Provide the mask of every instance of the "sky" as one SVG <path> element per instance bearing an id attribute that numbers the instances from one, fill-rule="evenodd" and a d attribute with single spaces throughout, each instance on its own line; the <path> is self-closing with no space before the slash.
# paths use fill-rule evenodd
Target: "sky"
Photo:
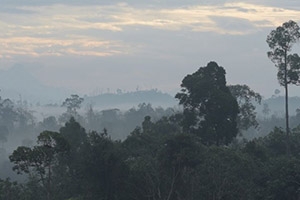
<path id="1" fill-rule="evenodd" d="M 156 88 L 173 95 L 180 90 L 180 83 L 185 76 L 194 72 L 200 67 L 206 66 L 208 62 L 215 61 L 226 70 L 227 84 L 246 84 L 267 98 L 273 95 L 275 89 L 280 89 L 283 95 L 284 89 L 279 86 L 276 75 L 277 70 L 267 56 L 268 46 L 266 42 L 266 38 L 270 31 L 290 19 L 300 23 L 300 2 L 296 0 L 281 1 L 267 0 L 253 1 L 242 0 L 238 1 L 230 0 L 150 0 L 146 1 L 134 0 L 127 2 L 115 0 L 108 1 L 90 0 L 83 1 L 75 0 L 27 0 L 0 0 L 0 68 L 2 72 L 11 70 L 20 71 L 20 75 L 15 79 L 22 79 L 24 74 L 28 73 L 46 87 L 61 88 L 83 95 L 94 95 L 106 92 L 114 92 L 118 89 L 129 91 L 152 89 Z M 300 88 L 291 87 L 290 95 L 300 95 Z M 18 84 L 17 80 L 12 79 L 10 85 Z M 294 51 L 300 50 L 299 45 L 295 45 Z"/>

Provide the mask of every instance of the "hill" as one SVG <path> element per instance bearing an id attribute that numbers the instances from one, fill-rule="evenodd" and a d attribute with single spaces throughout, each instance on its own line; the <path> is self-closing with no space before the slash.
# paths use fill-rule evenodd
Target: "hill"
<path id="1" fill-rule="evenodd" d="M 1 96 L 4 98 L 9 98 L 15 101 L 18 100 L 25 100 L 32 103 L 36 103 L 38 102 L 42 104 L 52 102 L 57 102 L 63 100 L 70 92 L 62 88 L 55 88 L 44 85 L 41 81 L 34 77 L 25 66 L 21 65 L 16 65 L 6 70 L 0 70 L 0 82 Z"/>
<path id="2" fill-rule="evenodd" d="M 160 106 L 161 107 L 172 107 L 177 105 L 178 103 L 176 99 L 170 95 L 166 93 L 161 92 L 155 89 L 151 90 L 135 91 L 134 92 L 120 93 L 116 94 L 112 93 L 108 93 L 102 94 L 95 96 L 85 96 L 84 99 L 84 104 L 87 105 L 92 105 L 96 107 L 105 108 L 112 108 L 127 109 L 137 105 L 141 103 L 149 103 L 153 106 L 156 107 Z"/>
<path id="3" fill-rule="evenodd" d="M 259 115 L 263 115 L 263 111 L 262 113 L 264 103 L 265 104 L 267 104 L 269 109 L 270 109 L 270 114 L 274 114 L 280 116 L 284 116 L 285 110 L 285 97 L 283 96 L 273 96 L 273 97 L 266 99 L 262 101 L 262 104 L 257 106 L 257 111 Z M 290 115 L 295 115 L 296 113 L 296 109 L 300 109 L 300 97 L 296 96 L 292 96 L 294 97 L 289 97 L 289 111 Z"/>

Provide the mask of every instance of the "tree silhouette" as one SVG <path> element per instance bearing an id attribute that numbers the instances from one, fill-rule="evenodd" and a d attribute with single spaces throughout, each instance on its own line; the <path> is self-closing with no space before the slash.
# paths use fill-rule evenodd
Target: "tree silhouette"
<path id="1" fill-rule="evenodd" d="M 226 85 L 225 71 L 223 67 L 218 66 L 217 62 L 209 62 L 206 67 L 201 67 L 194 73 L 185 77 L 182 82 L 181 87 L 181 93 L 177 93 L 175 97 L 179 99 L 181 104 L 184 108 L 184 113 L 183 126 L 186 131 L 199 135 L 204 143 L 209 145 L 214 144 L 218 145 L 227 144 L 231 142 L 238 132 L 237 126 L 238 104 L 235 98 L 231 93 L 229 89 Z"/>
<path id="2" fill-rule="evenodd" d="M 285 88 L 285 111 L 286 125 L 287 147 L 287 154 L 289 154 L 289 137 L 290 133 L 289 126 L 289 122 L 288 99 L 288 84 L 299 84 L 300 68 L 300 57 L 296 54 L 290 54 L 293 45 L 299 40 L 300 36 L 299 27 L 297 23 L 291 20 L 290 21 L 283 23 L 283 25 L 278 27 L 269 34 L 266 41 L 271 49 L 267 54 L 268 56 L 278 69 L 277 77 L 280 84 L 282 86 Z"/>

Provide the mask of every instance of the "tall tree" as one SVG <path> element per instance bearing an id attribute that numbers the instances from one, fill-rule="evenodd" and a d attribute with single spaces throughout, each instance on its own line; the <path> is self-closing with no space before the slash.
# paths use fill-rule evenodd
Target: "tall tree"
<path id="1" fill-rule="evenodd" d="M 87 134 L 84 128 L 72 117 L 71 117 L 69 121 L 64 124 L 66 125 L 60 128 L 59 133 L 65 138 L 69 145 L 69 151 L 66 155 L 59 157 L 59 165 L 55 172 L 57 173 L 57 182 L 61 184 L 64 190 L 60 195 L 66 195 L 65 198 L 67 198 L 71 193 L 75 196 L 82 192 L 82 185 L 80 184 L 83 180 L 82 170 L 84 163 L 82 162 L 83 158 L 87 156 L 83 151 L 86 147 L 88 138 L 87 139 Z"/>
<path id="2" fill-rule="evenodd" d="M 58 164 L 58 156 L 67 152 L 69 148 L 67 141 L 62 137 L 62 135 L 56 132 L 44 131 L 38 137 L 38 145 L 31 148 L 23 146 L 19 146 L 9 157 L 10 161 L 14 163 L 13 170 L 20 174 L 25 173 L 30 175 L 30 177 L 36 177 L 42 184 L 45 189 L 47 195 L 47 200 L 52 200 L 52 188 L 53 170 L 54 166 Z"/>
<path id="3" fill-rule="evenodd" d="M 218 66 L 217 62 L 209 62 L 206 67 L 201 67 L 194 73 L 185 77 L 182 82 L 181 86 L 182 88 L 180 93 L 178 93 L 174 96 L 180 100 L 179 104 L 183 105 L 184 109 L 184 113 L 183 126 L 186 131 L 195 133 L 201 137 L 203 143 L 210 145 L 211 144 L 221 145 L 230 143 L 237 134 L 238 132 L 237 126 L 238 104 L 235 98 L 231 93 L 229 89 L 226 85 L 225 71 L 223 67 Z"/>
<path id="4" fill-rule="evenodd" d="M 81 108 L 81 105 L 84 100 L 83 98 L 76 94 L 72 94 L 69 98 L 66 98 L 64 102 L 63 102 L 61 106 L 67 108 L 67 111 L 65 112 L 60 116 L 59 116 L 58 120 L 60 124 L 61 125 L 62 125 L 69 121 L 70 118 L 73 117 L 78 121 L 83 122 L 82 118 L 77 111 L 77 110 Z"/>
<path id="5" fill-rule="evenodd" d="M 268 56 L 278 69 L 277 77 L 281 86 L 283 86 L 285 90 L 285 114 L 286 122 L 287 150 L 287 154 L 289 154 L 289 145 L 290 141 L 289 137 L 290 133 L 289 126 L 289 122 L 288 99 L 288 85 L 291 84 L 296 84 L 296 85 L 300 83 L 299 79 L 300 73 L 300 57 L 296 54 L 291 54 L 292 46 L 299 40 L 300 36 L 299 27 L 297 23 L 291 20 L 290 21 L 283 23 L 283 25 L 278 27 L 274 30 L 272 30 L 268 36 L 266 41 L 271 49 L 267 54 Z"/>
<path id="6" fill-rule="evenodd" d="M 72 94 L 70 98 L 68 98 L 63 102 L 62 106 L 68 107 L 66 108 L 72 112 L 76 112 L 76 109 L 79 109 L 81 104 L 82 103 L 84 99 L 80 97 L 78 97 L 80 96 L 76 94 Z"/>
<path id="7" fill-rule="evenodd" d="M 106 130 L 103 130 L 103 133 L 97 134 L 99 133 L 93 132 L 88 134 L 88 142 L 86 146 L 83 151 L 82 162 L 81 177 L 82 175 L 83 195 L 84 199 L 99 199 L 108 200 L 125 199 L 124 196 L 127 192 L 125 189 L 126 182 L 125 181 L 128 175 L 128 171 L 127 166 L 125 160 L 125 156 L 124 151 L 121 147 L 121 143 L 117 141 L 113 141 L 108 135 Z"/>

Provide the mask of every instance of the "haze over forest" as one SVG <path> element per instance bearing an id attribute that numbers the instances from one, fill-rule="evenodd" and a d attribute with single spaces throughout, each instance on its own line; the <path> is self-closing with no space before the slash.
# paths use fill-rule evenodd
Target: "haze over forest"
<path id="1" fill-rule="evenodd" d="M 263 199 L 278 200 L 287 199 L 300 200 L 300 55 L 300 26 L 300 3 L 295 0 L 288 1 L 256 0 L 228 0 L 196 1 L 164 0 L 123 2 L 118 0 L 103 2 L 89 0 L 82 2 L 77 0 L 21 1 L 0 0 L 0 200 L 195 200 L 259 200 Z"/>
<path id="2" fill-rule="evenodd" d="M 227 70 L 227 80 L 229 84 L 246 84 L 267 98 L 272 96 L 275 89 L 279 88 L 276 78 L 276 71 L 266 55 L 268 47 L 265 41 L 267 35 L 272 28 L 280 25 L 285 21 L 292 19 L 296 21 L 300 19 L 298 2 L 293 0 L 284 2 L 267 0 L 259 1 L 196 1 L 192 0 L 184 1 L 171 1 L 167 0 L 142 2 L 138 1 L 133 1 L 126 3 L 118 1 L 100 2 L 89 0 L 84 2 L 74 1 L 1 1 L 0 64 L 1 74 L 6 74 L 1 80 L 1 89 L 3 93 L 13 95 L 8 97 L 22 96 L 27 100 L 35 98 L 42 98 L 50 101 L 63 100 L 68 95 L 76 93 L 82 96 L 107 92 L 108 88 L 111 93 L 119 89 L 126 91 L 157 89 L 173 96 L 180 90 L 180 82 L 185 74 L 191 73 L 208 62 L 213 60 L 221 64 Z M 291 96 L 297 96 L 297 89 L 292 86 L 291 91 Z M 295 45 L 295 52 L 299 45 Z"/>

